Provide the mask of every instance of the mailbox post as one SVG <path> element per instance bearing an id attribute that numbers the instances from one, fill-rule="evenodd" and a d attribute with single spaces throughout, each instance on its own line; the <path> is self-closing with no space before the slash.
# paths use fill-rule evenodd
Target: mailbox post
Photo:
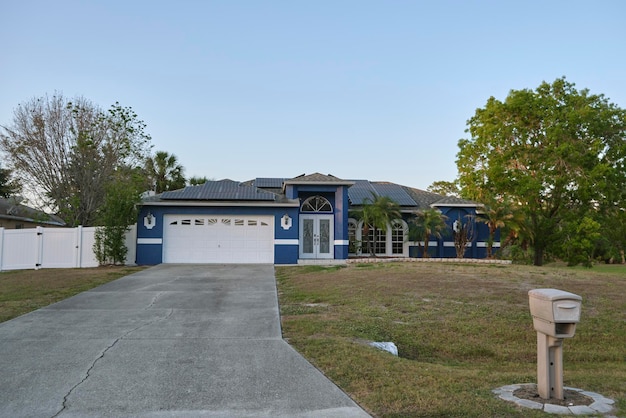
<path id="1" fill-rule="evenodd" d="M 535 289 L 529 291 L 529 303 L 534 327 L 537 332 L 537 384 L 539 396 L 544 399 L 554 398 L 564 400 L 563 389 L 563 339 L 574 337 L 576 325 L 579 321 L 582 297 L 578 295 L 556 289 Z"/>

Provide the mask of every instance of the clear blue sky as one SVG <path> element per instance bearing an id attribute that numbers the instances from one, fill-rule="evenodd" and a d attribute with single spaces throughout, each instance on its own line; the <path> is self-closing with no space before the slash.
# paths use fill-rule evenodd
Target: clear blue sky
<path id="1" fill-rule="evenodd" d="M 621 0 L 435 1 L 286 1 L 134 1 L 2 0 L 0 7 L 0 125 L 10 124 L 14 107 L 33 98 L 61 91 L 66 97 L 83 96 L 105 109 L 117 101 L 136 110 L 153 139 L 154 149 L 175 153 L 189 175 L 245 181 L 257 177 L 288 177 L 319 172 L 345 178 L 389 181 L 424 189 L 437 180 L 453 180 L 456 176 L 457 141 L 465 136 L 466 121 L 492 96 L 503 100 L 511 89 L 536 88 L 543 80 L 551 82 L 563 75 L 577 86 L 605 96 L 622 108 L 626 107 L 626 2 Z"/>

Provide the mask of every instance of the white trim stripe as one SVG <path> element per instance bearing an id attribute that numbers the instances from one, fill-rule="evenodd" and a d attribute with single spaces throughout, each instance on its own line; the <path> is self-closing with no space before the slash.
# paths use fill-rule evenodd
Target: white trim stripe
<path id="1" fill-rule="evenodd" d="M 275 239 L 274 241 L 274 245 L 299 245 L 299 240 L 297 239 Z"/>
<path id="2" fill-rule="evenodd" d="M 162 238 L 137 238 L 137 244 L 162 244 Z"/>
<path id="3" fill-rule="evenodd" d="M 408 242 L 409 245 L 414 246 L 420 246 L 418 245 L 424 246 L 426 242 L 422 241 L 418 242 L 414 241 L 410 242 Z M 428 242 L 429 248 L 434 247 L 438 245 L 438 242 L 436 241 L 430 241 Z"/>
<path id="4" fill-rule="evenodd" d="M 299 240 L 297 239 L 275 239 L 274 242 L 275 245 L 299 245 Z M 334 240 L 333 245 L 338 246 L 342 246 L 349 245 L 349 241 L 347 240 Z"/>
<path id="5" fill-rule="evenodd" d="M 477 242 L 477 247 L 481 248 L 485 248 L 488 246 L 487 243 L 488 242 Z M 493 248 L 499 248 L 500 246 L 500 242 L 494 242 L 492 245 Z"/>
<path id="6" fill-rule="evenodd" d="M 487 243 L 483 241 L 480 241 L 476 242 L 476 247 L 481 248 L 485 248 L 487 247 Z M 456 243 L 447 241 L 445 242 L 444 243 L 444 247 L 454 247 Z M 492 247 L 494 248 L 498 248 L 500 247 L 500 243 L 498 242 L 494 242 Z M 471 247 L 473 243 L 469 242 L 466 245 L 466 247 Z"/>

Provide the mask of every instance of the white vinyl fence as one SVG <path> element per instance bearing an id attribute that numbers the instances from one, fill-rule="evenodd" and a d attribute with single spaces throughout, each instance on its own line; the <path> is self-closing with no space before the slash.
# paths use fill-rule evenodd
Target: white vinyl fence
<path id="1" fill-rule="evenodd" d="M 98 262 L 93 251 L 94 238 L 96 227 L 80 227 L 74 228 L 45 228 L 39 227 L 27 229 L 8 229 L 0 228 L 0 271 L 8 270 L 51 268 L 73 268 L 98 267 Z M 128 250 L 125 264 L 134 264 L 136 248 L 136 225 L 132 225 L 126 235 L 126 246 Z"/>

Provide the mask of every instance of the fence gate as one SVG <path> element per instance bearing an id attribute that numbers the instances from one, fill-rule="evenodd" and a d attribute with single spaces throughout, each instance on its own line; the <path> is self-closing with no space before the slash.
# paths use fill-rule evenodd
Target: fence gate
<path id="1" fill-rule="evenodd" d="M 51 268 L 65 268 L 98 267 L 98 262 L 93 251 L 95 227 L 79 227 L 73 228 L 47 228 L 39 227 L 27 229 L 7 230 L 0 228 L 0 271 L 7 270 Z M 126 236 L 126 245 L 128 249 L 127 264 L 135 264 L 136 226 L 132 225 Z"/>

